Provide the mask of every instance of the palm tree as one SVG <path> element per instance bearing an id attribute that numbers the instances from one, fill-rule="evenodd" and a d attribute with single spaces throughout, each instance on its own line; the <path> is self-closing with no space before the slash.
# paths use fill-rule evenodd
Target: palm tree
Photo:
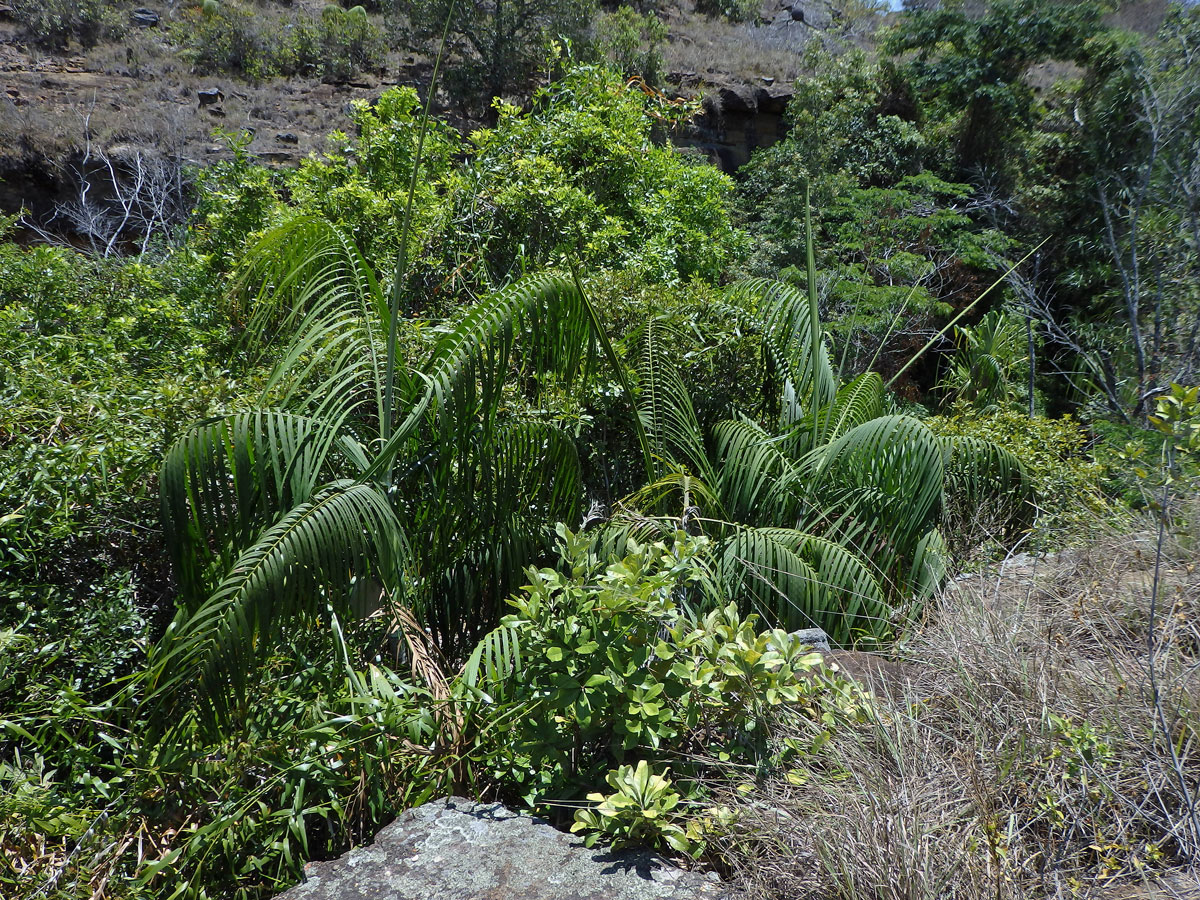
<path id="1" fill-rule="evenodd" d="M 170 708 L 185 692 L 196 696 L 210 722 L 226 718 L 242 701 L 260 655 L 290 629 L 315 621 L 399 603 L 412 607 L 445 655 L 459 658 L 491 625 L 524 568 L 549 546 L 553 523 L 578 519 L 584 494 L 574 440 L 554 424 L 502 411 L 514 389 L 534 398 L 551 385 L 571 387 L 605 358 L 623 384 L 626 378 L 577 282 L 548 274 L 529 278 L 478 302 L 445 326 L 422 365 L 406 368 L 397 358 L 398 308 L 390 303 L 377 275 L 349 238 L 325 219 L 296 218 L 269 231 L 249 254 L 238 283 L 253 304 L 246 336 L 251 345 L 285 339 L 287 348 L 264 390 L 262 408 L 198 424 L 171 447 L 161 468 L 162 516 L 180 584 L 180 611 L 150 657 L 149 697 Z"/>
<path id="2" fill-rule="evenodd" d="M 992 309 L 974 327 L 956 327 L 957 349 L 941 386 L 951 402 L 963 402 L 983 411 L 994 410 L 1012 403 L 1016 398 L 1018 386 L 1015 380 L 1022 365 L 1028 363 L 1029 356 L 1026 350 L 1024 326 L 1001 309 Z"/>
<path id="3" fill-rule="evenodd" d="M 609 548 L 629 537 L 691 525 L 711 535 L 714 579 L 722 596 L 738 599 L 743 608 L 794 628 L 818 625 L 842 643 L 864 635 L 882 636 L 908 609 L 916 609 L 940 584 L 946 568 L 946 544 L 940 530 L 947 491 L 968 503 L 993 495 L 1005 498 L 1009 516 L 1019 516 L 1030 488 L 1019 460 L 1007 450 L 977 439 L 938 437 L 914 417 L 889 412 L 883 379 L 871 371 L 843 384 L 831 365 L 825 335 L 815 328 L 817 299 L 783 283 L 758 280 L 741 284 L 731 291 L 727 312 L 762 341 L 768 409 L 760 421 L 739 412 L 706 430 L 701 427 L 677 368 L 660 352 L 659 325 L 649 324 L 641 340 L 639 410 L 658 468 L 655 480 L 628 500 L 629 506 L 661 515 L 618 517 L 598 541 Z M 683 509 L 683 519 L 663 513 Z"/>
<path id="4" fill-rule="evenodd" d="M 210 724 L 227 719 L 243 701 L 260 657 L 292 628 L 398 604 L 411 608 L 445 656 L 461 660 L 492 626 L 524 567 L 550 548 L 553 524 L 579 519 L 584 489 L 573 439 L 553 424 L 503 410 L 515 390 L 533 399 L 553 385 L 571 387 L 604 361 L 631 398 L 626 373 L 577 280 L 545 274 L 526 279 L 469 307 L 443 329 L 421 365 L 400 365 L 398 291 L 388 298 L 376 273 L 348 237 L 325 219 L 299 217 L 273 228 L 249 253 L 238 284 L 253 302 L 246 336 L 250 346 L 287 340 L 258 409 L 199 424 L 169 449 L 161 473 L 162 515 L 180 584 L 180 611 L 149 659 L 147 697 L 167 710 L 192 693 Z M 712 592 L 790 626 L 819 624 L 840 642 L 886 631 L 901 603 L 919 604 L 944 577 L 945 542 L 939 532 L 945 492 L 1022 496 L 1026 485 L 1021 465 L 1006 451 L 977 440 L 938 438 L 913 417 L 888 414 L 884 384 L 873 372 L 842 384 L 831 364 L 812 289 L 807 298 L 787 285 L 757 280 L 732 291 L 727 311 L 761 336 L 771 414 L 758 422 L 741 413 L 703 431 L 677 369 L 663 362 L 654 322 L 642 335 L 636 427 L 650 481 L 631 501 L 652 514 L 679 500 L 684 516 L 617 520 L 597 540 L 610 551 L 633 534 L 700 525 L 714 533 Z"/>

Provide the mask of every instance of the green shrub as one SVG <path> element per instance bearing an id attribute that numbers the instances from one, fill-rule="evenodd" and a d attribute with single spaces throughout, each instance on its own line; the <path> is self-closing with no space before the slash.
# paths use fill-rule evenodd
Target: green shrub
<path id="1" fill-rule="evenodd" d="M 1053 419 L 1007 410 L 997 410 L 986 414 L 970 412 L 927 418 L 924 423 L 938 435 L 981 438 L 992 441 L 1016 454 L 1026 468 L 1037 497 L 1038 512 L 1035 527 L 1035 547 L 1051 545 L 1094 526 L 1097 519 L 1111 517 L 1113 510 L 1102 490 L 1106 468 L 1096 461 L 1088 449 L 1088 435 L 1071 416 Z M 952 508 L 947 514 L 960 530 L 989 526 L 988 510 Z"/>
<path id="2" fill-rule="evenodd" d="M 578 266 L 582 272 L 628 271 L 632 285 L 678 285 L 695 277 L 713 283 L 749 250 L 747 236 L 731 224 L 728 202 L 734 183 L 713 167 L 687 160 L 659 141 L 661 126 L 686 116 L 694 108 L 643 93 L 607 68 L 580 66 L 537 96 L 532 111 L 501 105 L 497 127 L 476 131 L 465 144 L 443 121 L 431 121 L 413 212 L 407 304 L 414 310 L 444 313 L 450 306 L 539 268 Z M 380 273 L 391 275 L 415 149 L 419 104 L 412 88 L 385 91 L 376 103 L 353 105 L 354 137 L 335 132 L 329 155 L 304 161 L 296 171 L 272 173 L 252 164 L 242 144 L 235 146 L 235 160 L 208 168 L 200 183 L 195 246 L 226 269 L 249 235 L 290 214 L 326 217 L 350 235 Z"/>
<path id="3" fill-rule="evenodd" d="M 734 23 L 752 21 L 758 18 L 762 4 L 756 0 L 697 0 L 695 8 L 697 12 L 712 17 L 723 17 Z"/>
<path id="4" fill-rule="evenodd" d="M 171 29 L 181 46 L 181 55 L 199 74 L 238 73 L 256 79 L 267 78 L 277 74 L 275 63 L 275 46 L 278 39 L 255 12 L 234 0 L 219 3 L 214 0 L 185 14 Z"/>
<path id="5" fill-rule="evenodd" d="M 528 114 L 511 105 L 501 105 L 497 127 L 471 135 L 475 146 L 470 189 L 461 193 L 462 216 L 489 216 L 482 251 L 497 279 L 524 268 L 560 263 L 571 257 L 584 269 L 632 268 L 648 282 L 671 283 L 694 275 L 713 281 L 748 249 L 747 237 L 731 224 L 727 200 L 734 184 L 712 166 L 690 162 L 654 139 L 661 122 L 684 118 L 690 110 L 625 85 L 616 71 L 581 65 L 536 96 L 533 111 Z"/>
<path id="6" fill-rule="evenodd" d="M 399 251 L 401 217 L 398 213 L 406 202 L 415 157 L 421 109 L 417 91 L 410 87 L 389 88 L 373 104 L 355 100 L 350 109 L 354 138 L 338 133 L 331 136 L 332 151 L 325 157 L 307 159 L 285 182 L 293 210 L 299 214 L 324 216 L 350 234 L 368 259 L 381 262 L 386 272 Z M 412 220 L 412 246 L 423 251 L 413 263 L 415 271 L 410 274 L 413 308 L 429 309 L 430 296 L 417 288 L 442 284 L 447 273 L 435 267 L 431 272 L 431 250 L 436 248 L 447 218 L 446 183 L 454 184 L 454 161 L 462 146 L 455 132 L 436 118 L 429 123 L 421 163 L 422 177 L 417 181 Z M 466 252 L 471 235 L 456 231 L 444 235 L 447 255 Z"/>
<path id="7" fill-rule="evenodd" d="M 202 255 L 204 267 L 212 277 L 219 277 L 235 267 L 243 255 L 252 234 L 264 228 L 277 212 L 286 183 L 280 174 L 253 161 L 246 150 L 253 137 L 245 132 L 236 133 L 217 131 L 233 155 L 231 159 L 219 161 L 204 170 L 196 183 L 196 204 L 193 210 L 189 249 Z"/>
<path id="8" fill-rule="evenodd" d="M 1028 390 L 1029 355 L 1025 322 L 1002 309 L 992 309 L 974 326 L 956 326 L 955 332 L 956 351 L 938 386 L 954 408 L 968 406 L 982 412 L 1029 403 Z"/>
<path id="9" fill-rule="evenodd" d="M 269 897 L 298 881 L 306 858 L 338 855 L 406 808 L 430 798 L 444 770 L 429 754 L 412 749 L 433 744 L 430 695 L 391 672 L 355 659 L 356 672 L 342 667 L 345 645 L 318 629 L 286 647 L 268 668 L 239 727 L 211 742 L 200 737 L 191 720 L 176 721 L 169 740 L 149 740 L 163 724 L 144 720 L 117 683 L 98 683 L 88 696 L 72 683 L 41 670 L 34 690 L 3 694 L 5 717 L 0 724 L 0 838 L 6 853 L 0 868 L 0 895 L 28 898 L 30 889 L 60 879 L 67 886 L 108 882 L 121 887 L 113 896 L 136 898 Z M 0 627 L 0 683 L 16 668 L 38 658 L 20 629 L 13 635 Z M 51 893 L 52 897 L 75 898 L 75 892 Z M 141 836 L 144 850 L 129 851 Z"/>
<path id="10" fill-rule="evenodd" d="M 181 428 L 194 419 L 226 408 L 252 392 L 253 377 L 239 387 L 228 371 L 225 330 L 213 326 L 220 316 L 212 287 L 191 255 L 182 253 L 159 263 L 93 260 L 71 250 L 0 243 L 0 405 L 0 534 L 0 629 L 13 629 L 8 683 L 0 692 L 14 700 L 52 690 L 60 682 L 90 701 L 109 690 L 108 681 L 133 669 L 172 595 L 159 532 L 156 481 L 161 454 Z"/>
<path id="11" fill-rule="evenodd" d="M 276 67 L 282 75 L 316 74 L 326 80 L 338 82 L 349 80 L 357 72 L 379 66 L 382 62 L 385 50 L 382 34 L 369 20 L 362 6 L 346 11 L 334 4 L 326 7 L 319 19 L 302 19 L 293 24 L 277 51 Z"/>
<path id="12" fill-rule="evenodd" d="M 147 621 L 138 605 L 131 572 L 118 570 L 74 593 L 53 585 L 17 585 L 0 591 L 0 629 L 8 635 L 0 656 L 8 670 L 0 675 L 0 699 L 14 703 L 32 695 L 57 677 L 88 693 L 105 686 L 116 677 L 128 674 L 145 653 L 148 637 Z"/>
<path id="13" fill-rule="evenodd" d="M 711 807 L 702 815 L 690 811 L 666 774 L 655 774 L 644 759 L 635 766 L 621 766 L 609 774 L 607 781 L 614 792 L 607 795 L 596 791 L 586 798 L 597 806 L 577 811 L 571 831 L 585 831 L 585 845 L 592 846 L 603 836 L 617 849 L 632 846 L 666 847 L 691 856 L 699 856 L 710 833 L 732 823 L 734 813 L 727 807 Z"/>
<path id="14" fill-rule="evenodd" d="M 72 251 L 40 247 L 24 251 L 12 244 L 0 244 L 0 399 L 7 413 L 0 427 L 0 507 L 18 515 L 5 528 L 10 553 L 29 559 L 47 553 L 46 543 L 77 535 L 82 527 L 126 529 L 114 521 L 150 498 L 150 481 L 165 446 L 184 424 L 225 402 L 231 388 L 204 347 L 213 337 L 173 291 L 172 279 L 182 274 L 176 267 L 91 262 Z"/>
<path id="15" fill-rule="evenodd" d="M 641 15 L 629 6 L 621 6 L 616 11 L 599 15 L 596 20 L 596 41 L 598 49 L 619 70 L 629 77 L 639 76 L 651 85 L 655 85 L 661 80 L 663 60 L 660 48 L 667 37 L 668 27 L 652 13 Z"/>
<path id="16" fill-rule="evenodd" d="M 385 50 L 382 34 L 363 11 L 356 13 L 331 3 L 318 15 L 301 12 L 287 21 L 271 18 L 234 0 L 211 0 L 184 17 L 173 32 L 183 47 L 183 54 L 200 73 L 228 72 L 242 74 L 254 79 L 300 75 L 315 76 L 334 81 L 345 81 L 361 70 L 381 64 Z"/>
<path id="17" fill-rule="evenodd" d="M 646 763 L 658 768 L 674 762 L 676 790 L 689 807 L 702 796 L 701 777 L 712 766 L 732 765 L 752 780 L 755 770 L 776 768 L 807 747 L 795 742 L 777 746 L 771 740 L 771 724 L 780 717 L 800 717 L 813 723 L 813 745 L 824 742 L 839 713 L 856 713 L 856 696 L 847 682 L 814 679 L 822 660 L 796 637 L 781 630 L 760 630 L 756 616 L 742 618 L 731 603 L 709 596 L 702 558 L 705 540 L 678 534 L 673 540 L 643 546 L 630 541 L 621 559 L 598 557 L 588 537 L 573 535 L 560 526 L 564 567 L 530 572 L 532 584 L 509 602 L 517 612 L 504 620 L 499 632 L 520 647 L 521 661 L 504 687 L 507 701 L 522 713 L 489 756 L 494 778 L 531 804 L 554 799 L 576 799 L 604 784 L 614 766 L 635 765 L 641 779 Z M 599 818 L 583 824 L 616 836 Z M 656 836 L 679 848 L 670 829 Z"/>
<path id="18" fill-rule="evenodd" d="M 450 45 L 455 49 L 453 65 L 446 67 L 443 78 L 447 91 L 462 107 L 475 113 L 474 118 L 491 118 L 488 113 L 494 98 L 530 95 L 530 91 L 547 77 L 547 50 L 553 60 L 560 55 L 564 46 L 585 46 L 588 29 L 595 7 L 595 0 L 404 0 L 388 0 L 394 9 L 405 17 L 407 37 L 412 44 L 433 56 L 448 25 Z"/>
<path id="19" fill-rule="evenodd" d="M 119 37 L 128 25 L 125 16 L 112 0 L 17 0 L 14 9 L 16 19 L 23 27 L 30 38 L 38 44 L 55 48 L 65 48 L 71 39 L 76 39 L 85 47 L 93 46 L 102 40 Z"/>

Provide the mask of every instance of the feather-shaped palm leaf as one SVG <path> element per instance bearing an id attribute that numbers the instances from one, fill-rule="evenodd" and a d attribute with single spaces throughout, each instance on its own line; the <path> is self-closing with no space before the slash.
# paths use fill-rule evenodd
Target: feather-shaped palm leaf
<path id="1" fill-rule="evenodd" d="M 202 685 L 208 713 L 217 718 L 235 708 L 260 651 L 297 621 L 353 613 L 353 598 L 368 582 L 388 598 L 413 604 L 452 655 L 494 626 L 497 612 L 525 566 L 550 545 L 550 525 L 576 517 L 583 497 L 574 442 L 553 425 L 501 414 L 508 382 L 535 394 L 551 383 L 571 385 L 602 358 L 617 359 L 576 281 L 547 275 L 527 279 L 476 303 L 440 330 L 424 365 L 387 367 L 390 314 L 383 285 L 349 238 L 330 222 L 305 217 L 283 224 L 263 237 L 249 256 L 237 284 L 249 299 L 249 340 L 287 342 L 262 400 L 280 405 L 198 425 L 168 451 L 161 482 L 164 523 L 187 599 L 155 653 L 152 697 L 166 705 Z"/>

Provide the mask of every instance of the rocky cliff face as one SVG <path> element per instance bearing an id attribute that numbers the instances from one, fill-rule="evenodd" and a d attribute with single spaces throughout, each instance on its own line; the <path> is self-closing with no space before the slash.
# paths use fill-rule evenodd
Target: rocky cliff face
<path id="1" fill-rule="evenodd" d="M 764 82 L 758 85 L 732 85 L 706 92 L 702 115 L 695 120 L 689 130 L 674 140 L 678 146 L 695 148 L 726 172 L 731 173 L 747 163 L 753 150 L 772 145 L 786 134 L 785 111 L 793 93 L 791 86 Z"/>

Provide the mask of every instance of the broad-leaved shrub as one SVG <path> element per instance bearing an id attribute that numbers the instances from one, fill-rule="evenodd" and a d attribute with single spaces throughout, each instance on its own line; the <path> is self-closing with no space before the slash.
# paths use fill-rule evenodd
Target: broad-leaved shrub
<path id="1" fill-rule="evenodd" d="M 702 776 L 730 765 L 752 782 L 755 772 L 771 770 L 826 740 L 840 716 L 858 714 L 858 694 L 847 682 L 822 675 L 822 658 L 797 636 L 778 629 L 762 629 L 756 616 L 741 617 L 734 605 L 718 595 L 703 564 L 705 539 L 684 534 L 652 544 L 629 543 L 620 559 L 600 558 L 587 535 L 574 535 L 561 526 L 563 567 L 531 571 L 531 585 L 509 601 L 515 610 L 500 626 L 520 649 L 521 661 L 504 686 L 507 701 L 521 712 L 488 758 L 501 785 L 532 803 L 557 799 L 577 799 L 606 783 L 621 790 L 632 778 L 640 784 L 672 765 L 679 815 L 704 812 Z M 625 818 L 647 818 L 628 804 L 610 800 L 582 825 L 628 841 L 652 834 Z M 772 725 L 782 717 L 808 722 L 811 744 L 773 742 Z M 654 840 L 691 853 L 702 835 L 685 829 L 654 832 Z M 659 802 L 667 803 L 667 785 L 658 782 Z M 624 822 L 604 824 L 612 816 Z"/>
<path id="2" fill-rule="evenodd" d="M 968 412 L 927 418 L 924 423 L 938 435 L 980 438 L 991 441 L 1015 453 L 1025 467 L 1036 496 L 1035 545 L 1046 546 L 1094 525 L 1097 517 L 1107 517 L 1114 513 L 1103 492 L 1105 467 L 1094 458 L 1088 447 L 1088 436 L 1080 424 L 1070 416 L 1054 419 L 1002 409 L 986 414 Z M 988 526 L 988 510 L 958 509 L 952 504 L 946 515 L 957 524 L 957 531 Z"/>

